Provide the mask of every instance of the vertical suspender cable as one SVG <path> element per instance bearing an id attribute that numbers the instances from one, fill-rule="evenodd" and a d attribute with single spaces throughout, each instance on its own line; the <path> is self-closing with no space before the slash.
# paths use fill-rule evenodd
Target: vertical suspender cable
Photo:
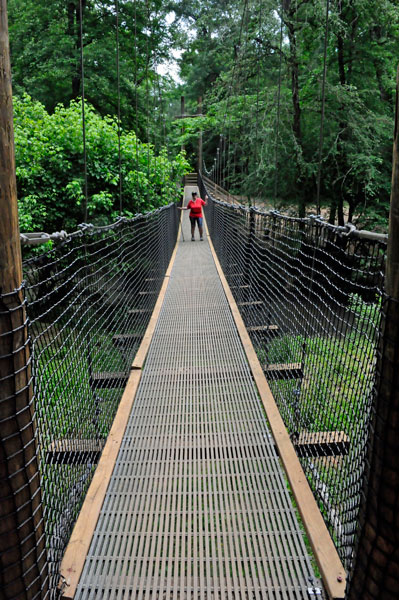
<path id="1" fill-rule="evenodd" d="M 149 102 L 149 83 L 148 79 L 149 73 L 149 67 L 150 53 L 149 44 L 150 30 L 147 30 L 146 47 L 146 67 L 145 71 L 146 85 L 146 94 L 147 128 L 147 204 L 149 199 L 149 195 L 150 187 L 149 189 L 150 177 L 150 125 Z M 150 11 L 149 0 L 146 0 L 145 7 L 146 5 L 147 27 L 148 29 L 150 26 Z"/>
<path id="2" fill-rule="evenodd" d="M 83 40 L 83 15 L 82 0 L 79 0 L 79 6 L 80 24 L 79 28 L 80 42 L 80 54 L 81 68 L 82 90 L 82 123 L 83 145 L 84 173 L 85 206 L 84 215 L 84 220 L 87 224 L 88 216 L 88 188 L 87 165 L 86 133 L 85 106 L 85 84 L 84 63 Z"/>
<path id="3" fill-rule="evenodd" d="M 136 185 L 137 191 L 139 184 L 139 163 L 138 140 L 138 93 L 137 88 L 138 80 L 137 73 L 138 69 L 137 54 L 137 0 L 134 0 L 134 37 L 135 41 L 134 46 L 134 52 L 135 74 L 134 78 L 135 92 L 135 123 L 136 147 L 135 151 L 136 157 Z"/>
<path id="4" fill-rule="evenodd" d="M 116 56 L 117 78 L 117 108 L 118 130 L 118 158 L 119 180 L 119 213 L 122 214 L 123 205 L 122 204 L 122 179 L 121 156 L 121 121 L 120 98 L 120 67 L 119 44 L 119 5 L 118 0 L 115 0 L 116 18 Z"/>
<path id="5" fill-rule="evenodd" d="M 248 53 L 247 53 L 249 34 L 249 24 L 251 16 L 250 13 L 250 7 L 248 7 L 245 23 L 245 34 L 244 45 L 243 60 L 240 66 L 242 67 L 241 71 L 242 75 L 242 86 L 241 86 L 243 93 L 243 115 L 247 114 L 247 95 L 248 90 L 246 85 L 246 81 L 245 74 L 249 67 L 248 62 Z M 245 188 L 247 193 L 248 201 L 250 201 L 250 195 L 248 191 L 249 169 L 245 179 L 246 183 Z M 241 153 L 240 160 L 242 164 L 241 172 L 245 174 L 246 169 L 244 169 L 245 162 L 242 151 Z M 243 188 L 243 182 L 241 179 L 240 187 Z M 247 161 L 247 166 L 249 164 Z M 245 126 L 244 129 L 245 132 Z"/>
<path id="6" fill-rule="evenodd" d="M 317 186 L 317 197 L 316 201 L 317 207 L 317 214 L 320 215 L 320 197 L 321 175 L 321 169 L 323 146 L 324 123 L 325 117 L 325 95 L 327 67 L 327 48 L 328 44 L 329 22 L 329 0 L 326 1 L 326 19 L 325 26 L 324 49 L 324 64 L 323 69 L 322 92 L 322 101 L 321 114 L 320 131 L 319 144 L 318 163 Z"/>
<path id="7" fill-rule="evenodd" d="M 258 168 L 258 141 L 259 119 L 259 99 L 260 77 L 260 68 L 261 62 L 259 57 L 257 68 L 256 89 L 256 120 L 255 143 L 255 182 L 254 189 L 257 194 L 258 187 L 257 183 L 259 169 Z M 258 29 L 259 27 L 259 37 L 261 37 L 262 23 L 262 1 L 259 4 Z"/>
<path id="8" fill-rule="evenodd" d="M 159 97 L 160 115 L 161 139 L 159 151 L 160 157 L 160 161 L 161 159 L 163 149 L 166 149 L 166 156 L 169 156 L 167 141 L 166 130 L 166 122 L 163 98 L 160 81 L 160 77 L 159 73 L 157 73 L 158 99 Z M 163 196 L 165 193 L 165 183 L 166 179 L 165 166 L 166 165 L 162 164 L 162 190 Z"/>
<path id="9" fill-rule="evenodd" d="M 234 61 L 233 72 L 226 104 L 226 109 L 223 126 L 223 130 L 225 127 L 225 122 L 228 114 L 231 97 L 234 91 L 235 87 L 235 83 L 237 64 L 241 46 L 242 35 L 244 18 L 246 13 L 247 8 L 248 0 L 245 0 L 242 13 L 240 26 L 239 39 L 237 51 Z M 229 113 L 229 119 L 227 129 L 227 145 L 228 149 L 227 166 L 227 178 L 230 185 L 230 171 L 231 163 L 230 158 L 231 136 L 231 116 Z"/>
<path id="10" fill-rule="evenodd" d="M 220 134 L 219 139 L 219 145 L 220 153 L 219 151 L 220 169 L 220 186 L 223 187 L 223 136 L 224 135 Z"/>
<path id="11" fill-rule="evenodd" d="M 280 18 L 280 31 L 279 50 L 280 54 L 279 61 L 279 76 L 278 85 L 277 108 L 277 112 L 275 142 L 275 170 L 274 193 L 274 208 L 276 207 L 278 188 L 278 179 L 279 137 L 279 132 L 281 109 L 281 94 L 282 72 L 282 52 L 283 30 L 283 7 L 281 3 L 280 10 L 281 11 Z"/>

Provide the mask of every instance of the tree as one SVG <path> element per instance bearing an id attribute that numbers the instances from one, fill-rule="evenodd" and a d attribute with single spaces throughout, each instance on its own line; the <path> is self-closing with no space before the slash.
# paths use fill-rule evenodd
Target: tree
<path id="1" fill-rule="evenodd" d="M 116 0 L 82 0 L 83 36 L 81 41 L 80 0 L 52 0 L 9 0 L 9 11 L 12 66 L 15 93 L 26 93 L 38 100 L 51 112 L 60 103 L 66 105 L 82 95 L 82 75 L 80 49 L 83 42 L 86 99 L 103 115 L 116 114 L 118 101 L 117 85 L 116 18 Z M 145 3 L 118 0 L 121 120 L 126 128 L 130 129 L 138 125 L 138 136 L 144 140 L 148 130 L 141 124 L 146 122 L 149 89 L 153 86 L 148 80 L 155 78 L 157 63 L 168 55 L 169 36 L 165 20 L 166 14 L 164 4 L 159 0 L 149 0 Z"/>
<path id="2" fill-rule="evenodd" d="M 15 97 L 14 103 L 17 179 L 21 226 L 22 230 L 40 229 L 50 231 L 62 229 L 73 230 L 83 219 L 85 202 L 81 102 L 72 102 L 67 109 L 60 104 L 50 116 L 44 106 L 25 95 L 22 99 Z M 121 163 L 123 212 L 127 216 L 151 209 L 179 198 L 180 182 L 184 173 L 189 171 L 189 166 L 181 153 L 173 159 L 168 158 L 165 147 L 156 153 L 152 145 L 140 142 L 133 132 L 121 130 Z M 113 117 L 101 117 L 90 104 L 86 104 L 87 171 L 88 179 L 88 214 L 91 221 L 97 224 L 105 224 L 115 219 L 119 212 L 119 173 L 117 120 Z"/>

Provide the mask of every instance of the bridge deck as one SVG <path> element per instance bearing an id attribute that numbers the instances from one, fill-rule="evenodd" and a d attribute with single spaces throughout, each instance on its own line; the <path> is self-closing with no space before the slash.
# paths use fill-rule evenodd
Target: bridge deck
<path id="1" fill-rule="evenodd" d="M 75 598 L 82 599 L 225 599 L 309 599 L 309 577 L 314 577 L 311 564 L 257 391 L 207 240 L 191 243 L 186 212 L 183 219 L 185 243 L 180 242 L 163 305 L 148 354 L 135 401 Z"/>

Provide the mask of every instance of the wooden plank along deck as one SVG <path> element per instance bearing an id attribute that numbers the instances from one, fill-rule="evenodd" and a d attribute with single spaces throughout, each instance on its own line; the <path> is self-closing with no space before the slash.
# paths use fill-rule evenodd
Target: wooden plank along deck
<path id="1" fill-rule="evenodd" d="M 185 214 L 185 243 L 180 242 L 165 298 L 148 353 L 133 407 L 76 593 L 75 599 L 216 599 L 306 599 L 323 597 L 309 594 L 312 580 L 317 584 L 280 464 L 248 362 L 207 241 L 191 243 Z"/>

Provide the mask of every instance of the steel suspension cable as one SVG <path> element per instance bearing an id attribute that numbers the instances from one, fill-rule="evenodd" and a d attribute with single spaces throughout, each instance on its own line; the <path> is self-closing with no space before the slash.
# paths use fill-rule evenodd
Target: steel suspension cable
<path id="1" fill-rule="evenodd" d="M 260 60 L 259 60 L 257 72 L 256 89 L 256 119 L 255 142 L 255 188 L 257 188 L 258 158 L 258 140 L 259 118 L 259 99 L 260 77 Z M 262 2 L 259 3 L 258 27 L 259 31 L 259 35 L 261 35 L 262 21 Z"/>
<path id="2" fill-rule="evenodd" d="M 87 224 L 88 216 L 88 187 L 87 164 L 87 156 L 86 133 L 85 103 L 85 81 L 84 62 L 83 39 L 83 13 L 82 0 L 79 0 L 79 10 L 80 22 L 79 26 L 80 44 L 80 52 L 82 91 L 82 125 L 83 147 L 84 173 L 84 189 L 85 199 L 84 220 Z"/>
<path id="3" fill-rule="evenodd" d="M 250 10 L 248 10 L 246 14 L 245 23 L 244 49 L 243 52 L 243 60 L 241 64 L 241 70 L 240 75 L 242 75 L 242 79 L 237 81 L 240 83 L 244 82 L 242 88 L 243 96 L 243 115 L 247 115 L 247 89 L 245 75 L 248 68 L 248 54 L 247 52 L 249 36 L 249 32 Z M 242 154 L 241 152 L 240 161 L 244 160 L 243 159 Z M 246 181 L 248 182 L 249 172 L 246 177 Z M 242 171 L 244 171 L 244 167 L 245 163 L 243 163 Z M 240 94 L 240 87 L 237 92 Z M 240 187 L 243 187 L 242 182 Z M 245 186 L 247 190 L 249 189 Z"/>
<path id="4" fill-rule="evenodd" d="M 280 55 L 279 60 L 279 75 L 278 84 L 277 107 L 276 132 L 275 143 L 275 170 L 274 193 L 274 208 L 276 208 L 278 187 L 278 162 L 279 140 L 279 132 L 281 112 L 281 95 L 282 73 L 282 53 L 283 31 L 283 20 L 282 16 L 283 12 L 283 6 L 281 2 L 280 7 L 280 30 L 279 51 Z"/>
<path id="5" fill-rule="evenodd" d="M 139 164 L 138 141 L 138 93 L 137 89 L 138 81 L 137 75 L 138 71 L 137 52 L 137 0 L 134 0 L 134 53 L 135 75 L 134 79 L 135 93 L 135 132 L 136 138 L 135 143 L 136 165 L 136 190 L 138 189 L 139 183 Z"/>
<path id="6" fill-rule="evenodd" d="M 159 108 L 160 108 L 159 114 L 160 116 L 159 120 L 160 122 L 161 137 L 159 151 L 160 157 L 160 161 L 162 156 L 162 148 L 165 148 L 167 157 L 169 156 L 166 133 L 166 122 L 163 99 L 160 82 L 160 76 L 158 72 L 156 72 L 156 80 L 158 91 Z M 166 175 L 164 167 L 161 162 L 162 174 L 162 190 L 165 194 L 165 187 Z"/>
<path id="7" fill-rule="evenodd" d="M 237 94 L 239 91 L 239 85 L 235 85 L 239 83 L 239 78 L 241 74 L 242 63 L 244 56 L 244 52 L 241 51 L 241 43 L 244 26 L 245 22 L 247 26 L 247 22 L 246 19 L 248 7 L 248 0 L 244 4 L 240 28 L 239 43 L 236 63 L 235 64 L 235 75 L 233 72 L 233 94 L 237 90 Z M 237 144 L 234 147 L 233 161 L 234 171 L 236 170 Z M 229 123 L 229 140 L 230 136 L 231 117 Z M 247 32 L 247 27 L 246 25 L 245 36 Z"/>
<path id="8" fill-rule="evenodd" d="M 150 168 L 150 126 L 149 103 L 149 80 L 148 82 L 149 68 L 150 53 L 149 44 L 149 33 L 151 33 L 151 29 L 147 31 L 146 42 L 146 66 L 145 70 L 146 88 L 146 111 L 147 120 L 146 124 L 147 130 L 147 193 L 146 195 L 148 203 L 149 198 Z M 148 27 L 150 24 L 150 11 L 149 0 L 146 0 L 145 5 L 146 9 L 147 25 Z"/>
<path id="9" fill-rule="evenodd" d="M 226 128 L 226 121 L 228 115 L 227 136 L 227 141 L 228 153 L 230 153 L 231 141 L 231 116 L 232 115 L 228 114 L 232 93 L 235 87 L 235 82 L 237 65 L 239 57 L 239 53 L 238 52 L 234 59 L 233 72 L 229 90 L 227 98 L 225 116 L 224 114 L 223 130 L 227 129 Z M 247 10 L 248 0 L 245 0 L 242 13 L 240 26 L 239 39 L 238 44 L 239 50 L 241 47 L 241 43 L 243 27 L 244 18 L 246 10 Z M 230 172 L 231 162 L 228 155 L 227 160 L 227 178 L 230 183 Z"/>
<path id="10" fill-rule="evenodd" d="M 115 0 L 116 20 L 116 57 L 117 79 L 117 108 L 118 130 L 118 157 L 119 179 L 119 213 L 122 214 L 123 205 L 122 204 L 122 179 L 121 156 L 121 120 L 120 97 L 120 60 L 119 37 L 119 4 L 118 0 Z"/>
<path id="11" fill-rule="evenodd" d="M 327 51 L 328 45 L 329 23 L 329 8 L 330 0 L 326 0 L 325 34 L 324 39 L 324 55 L 322 87 L 322 97 L 321 114 L 318 159 L 317 189 L 317 197 L 316 201 L 317 205 L 317 214 L 320 215 L 320 197 L 322 160 L 324 133 L 325 109 L 326 84 L 327 66 Z"/>

